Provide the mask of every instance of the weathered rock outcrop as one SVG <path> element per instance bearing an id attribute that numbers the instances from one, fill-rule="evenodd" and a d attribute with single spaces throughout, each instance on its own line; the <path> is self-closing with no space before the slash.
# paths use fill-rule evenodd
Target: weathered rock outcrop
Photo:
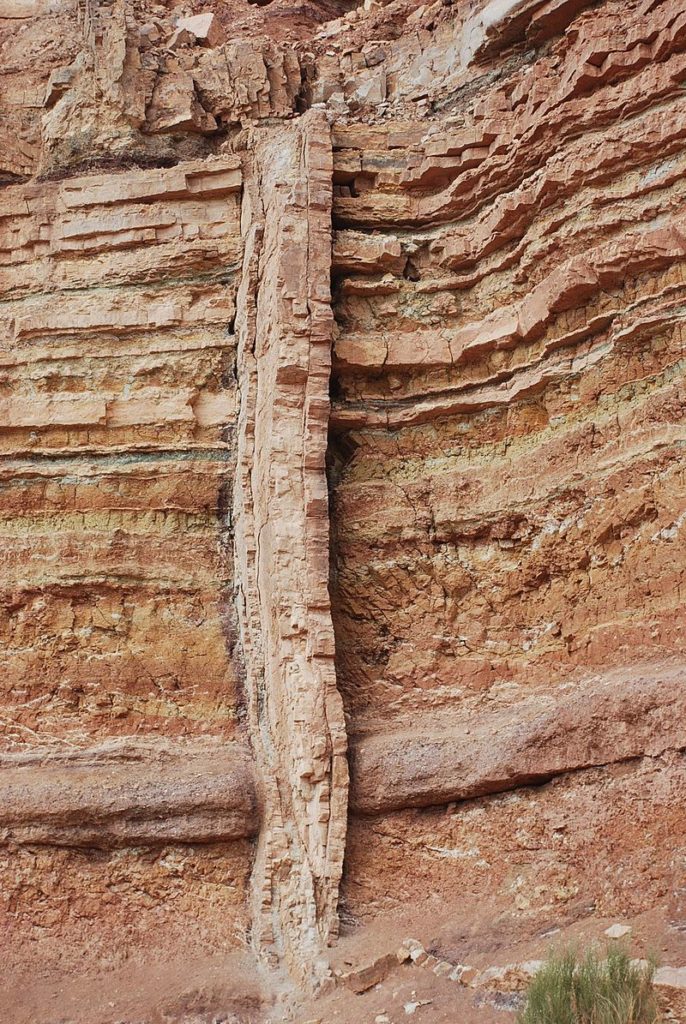
<path id="1" fill-rule="evenodd" d="M 241 264 L 239 160 L 231 155 L 219 160 L 7 186 L 0 195 L 2 364 L 2 563 L 0 574 L 3 636 L 0 791 L 3 893 L 2 914 L 9 969 L 21 970 L 33 955 L 62 972 L 81 961 L 86 949 L 109 964 L 150 946 L 150 935 L 162 928 L 161 950 L 183 941 L 188 952 L 235 947 L 248 925 L 245 894 L 251 861 L 251 837 L 259 825 L 253 771 L 236 742 L 244 705 L 240 666 L 233 656 L 236 641 L 231 550 L 223 521 L 234 463 L 229 429 L 235 416 L 234 339 L 230 331 Z"/>
<path id="2" fill-rule="evenodd" d="M 71 178 L 59 183 L 10 186 L 2 194 L 1 322 L 4 335 L 2 417 L 2 510 L 5 539 L 2 563 L 4 729 L 9 743 L 22 743 L 37 732 L 58 745 L 132 731 L 155 731 L 161 722 L 178 723 L 182 732 L 233 734 L 240 702 L 239 680 L 228 656 L 232 624 L 226 608 L 232 581 L 230 550 L 218 547 L 217 512 L 224 503 L 232 455 L 221 433 L 235 413 L 235 383 L 227 370 L 236 351 L 226 329 L 232 318 L 241 255 L 238 206 L 241 175 L 235 159 L 154 171 L 131 171 L 108 178 Z"/>
<path id="3" fill-rule="evenodd" d="M 326 944 L 336 935 L 338 890 L 345 843 L 348 774 L 344 717 L 334 669 L 334 640 L 328 593 L 328 499 L 325 472 L 333 318 L 330 303 L 332 156 L 328 125 L 324 117 L 310 112 L 292 127 L 254 138 L 245 201 L 246 246 L 238 316 L 238 378 L 240 390 L 238 461 L 234 514 L 239 611 L 253 745 L 264 792 L 264 819 L 254 867 L 254 930 L 260 947 L 285 960 L 303 980 L 320 981 L 327 977 Z"/>
<path id="4" fill-rule="evenodd" d="M 217 746 L 110 741 L 90 750 L 83 749 L 57 753 L 53 750 L 32 749 L 29 753 L 6 754 L 0 758 L 0 836 L 3 842 L 19 845 L 41 844 L 102 849 L 131 846 L 153 846 L 168 843 L 210 843 L 250 837 L 258 831 L 259 821 L 252 763 L 247 751 L 236 744 Z"/>
<path id="5" fill-rule="evenodd" d="M 684 755 L 686 748 L 684 317 L 686 294 L 686 15 L 676 0 L 345 0 L 185 2 L 173 8 L 161 0 L 0 0 L 0 665 L 0 917 L 10 972 L 36 963 L 62 973 L 83 961 L 145 960 L 155 942 L 162 957 L 243 950 L 310 993 L 332 988 L 331 951 L 340 927 L 400 919 L 467 921 L 478 911 L 500 935 L 516 915 L 534 932 L 588 915 L 663 912 L 673 928 L 682 908 Z"/>
<path id="6" fill-rule="evenodd" d="M 686 750 L 686 678 L 683 667 L 655 676 L 636 670 L 628 674 L 616 671 L 604 680 L 585 681 L 560 694 L 536 694 L 503 709 L 473 713 L 448 730 L 435 721 L 433 730 L 413 729 L 358 738 L 350 758 L 353 775 L 352 810 L 367 814 L 461 801 L 547 781 L 559 775 L 605 765 L 617 764 L 645 756 L 657 757 L 668 752 Z"/>

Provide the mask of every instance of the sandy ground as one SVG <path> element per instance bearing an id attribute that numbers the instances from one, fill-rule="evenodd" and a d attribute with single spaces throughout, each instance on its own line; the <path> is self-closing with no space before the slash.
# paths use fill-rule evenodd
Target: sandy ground
<path id="1" fill-rule="evenodd" d="M 289 993 L 284 979 L 264 974 L 248 954 L 199 960 L 155 958 L 152 950 L 149 964 L 135 963 L 106 973 L 84 965 L 84 975 L 56 978 L 47 971 L 16 979 L 0 993 L 0 1021 L 4 1024 L 267 1024 L 288 1021 L 298 1024 L 506 1024 L 514 1021 L 522 998 L 515 994 L 466 988 L 410 963 L 396 965 L 380 984 L 359 995 L 342 986 L 322 998 L 302 1002 Z M 557 928 L 552 924 L 528 926 L 505 915 L 498 921 L 465 904 L 462 916 L 422 916 L 410 907 L 405 918 L 387 919 L 342 937 L 331 958 L 334 969 L 349 970 L 397 948 L 405 937 L 413 936 L 440 958 L 481 968 L 546 957 L 551 948 L 604 942 L 603 931 L 615 920 L 592 917 L 582 918 Z M 638 957 L 654 951 L 664 965 L 686 966 L 686 932 L 669 925 L 659 909 L 625 922 L 632 926 L 631 952 Z"/>

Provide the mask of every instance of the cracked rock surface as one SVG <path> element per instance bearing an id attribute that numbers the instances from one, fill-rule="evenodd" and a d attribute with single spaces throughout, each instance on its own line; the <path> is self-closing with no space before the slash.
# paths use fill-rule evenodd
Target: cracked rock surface
<path id="1" fill-rule="evenodd" d="M 0 1015 L 6 1024 L 181 1024 L 357 1021 L 492 1024 L 522 1004 L 500 966 L 537 963 L 555 941 L 593 941 L 618 927 L 637 956 L 663 951 L 662 1007 L 679 1021 L 685 1002 L 686 525 L 684 335 L 686 290 L 686 14 L 678 0 L 180 0 L 0 0 L 0 941 L 5 969 Z M 470 972 L 495 984 L 470 987 Z"/>

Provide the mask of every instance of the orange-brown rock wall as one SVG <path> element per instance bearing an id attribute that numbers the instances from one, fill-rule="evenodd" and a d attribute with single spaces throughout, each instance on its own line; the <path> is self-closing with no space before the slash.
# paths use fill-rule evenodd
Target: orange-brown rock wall
<path id="1" fill-rule="evenodd" d="M 3 929 L 3 947 L 8 983 L 21 978 L 29 987 L 41 976 L 65 977 L 91 972 L 95 966 L 107 973 L 128 963 L 174 958 L 181 949 L 189 960 L 213 953 L 224 956 L 247 945 L 250 923 L 245 902 L 252 854 L 249 840 L 197 845 L 168 843 L 160 846 L 130 846 L 114 851 L 52 847 L 48 845 L 4 847 L 0 855 L 3 889 L 0 917 Z"/>
<path id="2" fill-rule="evenodd" d="M 242 252 L 239 218 L 241 171 L 236 158 L 219 161 L 7 187 L 2 194 L 2 479 L 2 739 L 3 935 L 19 964 L 36 955 L 60 962 L 63 970 L 86 950 L 111 962 L 145 946 L 154 927 L 163 928 L 165 946 L 175 947 L 184 935 L 197 953 L 207 942 L 224 948 L 246 940 L 250 839 L 259 823 L 252 770 L 239 740 L 244 703 L 232 600 L 234 582 L 228 524 L 234 444 L 236 351 L 232 328 Z"/>
<path id="3" fill-rule="evenodd" d="M 3 194 L 4 294 L 1 314 L 6 346 L 3 356 L 3 554 L 5 735 L 12 745 L 39 738 L 57 744 L 122 734 L 162 731 L 184 735 L 234 735 L 240 702 L 239 681 L 229 656 L 232 629 L 230 551 L 221 542 L 219 514 L 226 505 L 235 397 L 231 371 L 235 350 L 230 332 L 240 249 L 237 198 L 241 175 L 235 162 L 120 174 L 108 179 L 70 179 L 61 185 L 9 187 Z"/>
<path id="4" fill-rule="evenodd" d="M 642 882 L 644 831 L 678 828 L 656 802 L 620 850 L 607 843 L 616 826 L 613 798 L 599 799 L 604 787 L 620 786 L 626 812 L 646 773 L 656 780 L 669 773 L 658 759 L 616 781 L 611 767 L 522 797 L 463 801 L 580 771 L 685 748 L 682 700 L 684 644 L 684 568 L 680 542 L 686 510 L 682 452 L 684 404 L 682 304 L 686 253 L 682 164 L 686 122 L 681 93 L 686 35 L 679 5 L 607 4 L 599 11 L 572 4 L 545 44 L 537 46 L 533 23 L 496 20 L 486 34 L 434 6 L 434 36 L 449 34 L 462 62 L 417 85 L 410 60 L 388 86 L 389 123 L 334 128 L 334 308 L 336 320 L 330 462 L 332 492 L 332 585 L 338 676 L 351 736 L 352 803 L 352 818 L 343 894 L 346 908 L 365 919 L 422 895 L 456 901 L 464 885 L 474 896 L 498 893 L 513 912 L 519 857 L 508 845 L 510 806 L 525 832 L 562 793 L 597 793 L 592 827 L 558 849 L 554 831 L 528 855 L 533 879 L 553 862 L 556 879 L 574 875 L 577 898 L 626 914 L 630 898 L 653 906 L 674 885 L 679 841 L 664 848 L 653 887 Z M 443 812 L 401 813 L 399 808 L 449 803 L 461 840 L 445 843 Z M 626 907 L 598 866 L 622 863 Z M 390 44 L 384 69 L 411 45 L 404 38 Z M 401 863 L 417 854 L 420 866 L 401 880 Z M 484 871 L 472 873 L 470 848 Z"/>
<path id="5" fill-rule="evenodd" d="M 556 49 L 477 97 L 454 128 L 405 146 L 387 129 L 341 131 L 336 167 L 362 166 L 363 187 L 342 186 L 334 206 L 337 325 L 333 459 L 341 672 L 351 714 L 396 715 L 407 701 L 446 702 L 493 688 L 541 685 L 570 674 L 634 662 L 637 637 L 643 658 L 670 656 L 684 647 L 680 621 L 682 566 L 672 555 L 683 512 L 680 300 L 684 258 L 680 160 L 684 119 L 676 84 L 646 105 L 646 71 L 655 79 L 681 59 L 680 14 L 664 3 L 651 45 L 662 57 L 651 65 L 614 52 L 592 66 L 623 68 L 592 83 L 580 57 L 589 16 L 554 45 Z M 565 139 L 565 129 L 583 94 L 590 137 Z M 558 100 L 552 86 L 539 101 L 533 87 L 553 64 L 564 87 Z M 622 37 L 631 56 L 641 30 L 623 6 Z M 502 113 L 487 129 L 483 111 L 489 106 Z M 621 11 L 609 5 L 609 25 Z"/>
<path id="6" fill-rule="evenodd" d="M 57 970 L 235 951 L 274 988 L 332 989 L 340 923 L 344 939 L 429 920 L 448 960 L 468 936 L 542 934 L 570 920 L 650 913 L 676 900 L 686 859 L 679 802 L 686 745 L 684 310 L 686 306 L 686 16 L 676 0 L 303 0 L 207 0 L 0 0 L 0 924 L 12 971 Z"/>
<path id="7" fill-rule="evenodd" d="M 467 939 L 476 944 L 492 941 L 494 929 L 498 944 L 561 928 L 573 922 L 594 917 L 622 920 L 668 904 L 683 875 L 683 828 L 678 795 L 684 784 L 684 753 L 660 758 L 640 758 L 628 764 L 559 777 L 541 789 L 518 787 L 514 792 L 441 807 L 353 819 L 349 830 L 347 875 L 343 890 L 342 913 L 349 926 L 371 925 L 384 915 L 411 923 L 408 907 L 416 905 L 425 916 L 421 926 L 450 959 L 460 959 Z"/>

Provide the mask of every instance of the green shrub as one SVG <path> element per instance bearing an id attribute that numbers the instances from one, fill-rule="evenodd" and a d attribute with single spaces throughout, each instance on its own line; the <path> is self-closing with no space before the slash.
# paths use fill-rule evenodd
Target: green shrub
<path id="1" fill-rule="evenodd" d="M 527 994 L 527 1005 L 518 1017 L 519 1024 L 657 1024 L 660 1018 L 653 987 L 653 977 L 657 965 L 653 960 L 646 966 L 633 964 L 627 951 L 620 947 L 610 947 L 603 958 L 593 947 L 581 958 L 575 950 L 552 955 L 531 982 Z"/>

